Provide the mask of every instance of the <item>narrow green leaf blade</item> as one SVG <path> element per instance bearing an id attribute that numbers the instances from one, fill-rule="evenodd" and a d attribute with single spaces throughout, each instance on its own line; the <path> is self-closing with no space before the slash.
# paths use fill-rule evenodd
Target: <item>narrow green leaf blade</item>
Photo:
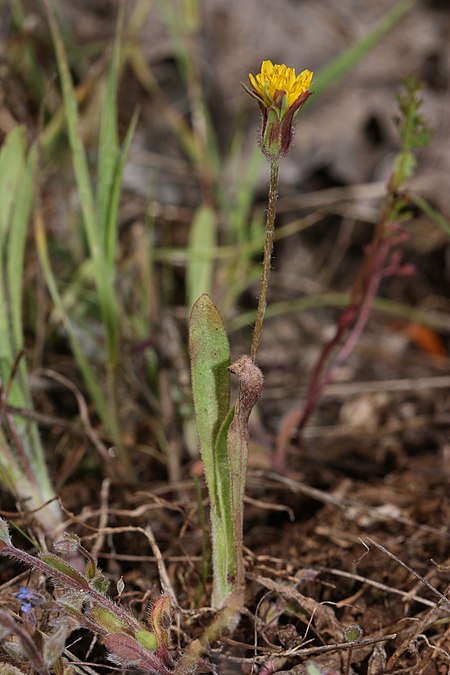
<path id="1" fill-rule="evenodd" d="M 427 216 L 448 236 L 450 236 L 450 221 L 444 217 L 444 215 L 432 207 L 430 203 L 425 199 L 419 195 L 413 194 L 409 196 L 413 202 L 421 209 L 423 213 Z"/>
<path id="2" fill-rule="evenodd" d="M 97 177 L 97 205 L 99 225 L 103 234 L 103 244 L 106 251 L 108 235 L 107 228 L 109 208 L 116 165 L 119 153 L 118 142 L 117 115 L 117 94 L 120 65 L 120 44 L 123 19 L 123 3 L 119 14 L 111 61 L 106 84 L 106 95 L 102 105 L 99 143 Z"/>
<path id="3" fill-rule="evenodd" d="M 322 93 L 350 71 L 355 65 L 359 63 L 366 54 L 378 44 L 380 43 L 383 38 L 412 8 L 417 0 L 401 0 L 391 8 L 369 32 L 343 52 L 328 65 L 321 70 L 314 82 L 313 88 L 315 93 Z"/>
<path id="4" fill-rule="evenodd" d="M 34 182 L 37 163 L 36 147 L 33 147 L 28 156 L 25 167 L 17 186 L 17 195 L 11 215 L 11 229 L 9 237 L 9 248 L 7 260 L 7 272 L 9 296 L 9 308 L 11 316 L 11 339 L 13 353 L 17 354 L 23 347 L 22 302 L 22 296 L 24 273 L 24 256 L 30 215 L 33 202 Z"/>
<path id="5" fill-rule="evenodd" d="M 0 243 L 5 235 L 9 222 L 10 215 L 14 200 L 17 182 L 22 171 L 25 160 L 25 152 L 26 148 L 25 131 L 23 127 L 16 126 L 8 135 L 0 150 Z"/>
<path id="6" fill-rule="evenodd" d="M 118 156 L 110 188 L 108 210 L 106 215 L 105 234 L 105 257 L 109 265 L 113 267 L 117 249 L 118 223 L 118 216 L 119 202 L 122 184 L 123 174 L 129 151 L 138 120 L 138 114 L 134 113 L 130 123 L 120 152 Z"/>
<path id="7" fill-rule="evenodd" d="M 26 148 L 25 131 L 23 127 L 16 127 L 8 135 L 0 151 L 0 376 L 4 382 L 8 380 L 11 363 L 15 357 L 11 339 L 10 327 L 8 318 L 10 301 L 8 284 L 5 275 L 5 269 L 11 257 L 8 250 L 9 244 L 8 239 L 11 232 L 11 225 L 12 213 L 17 197 L 17 187 L 24 169 Z"/>
<path id="8" fill-rule="evenodd" d="M 65 48 L 52 5 L 48 0 L 44 0 L 47 12 L 55 50 L 56 58 L 62 89 L 64 109 L 75 176 L 77 184 L 86 235 L 92 257 L 97 261 L 101 261 L 101 254 L 100 237 L 97 225 L 97 218 L 86 153 L 79 129 L 79 118 L 78 105 Z"/>
<path id="9" fill-rule="evenodd" d="M 203 293 L 211 293 L 212 289 L 214 262 L 213 261 L 213 250 L 216 245 L 216 219 L 215 214 L 212 208 L 208 206 L 201 206 L 196 212 L 192 223 L 188 247 L 189 253 L 189 262 L 187 274 L 187 300 L 188 306 L 192 306 L 198 297 Z"/>

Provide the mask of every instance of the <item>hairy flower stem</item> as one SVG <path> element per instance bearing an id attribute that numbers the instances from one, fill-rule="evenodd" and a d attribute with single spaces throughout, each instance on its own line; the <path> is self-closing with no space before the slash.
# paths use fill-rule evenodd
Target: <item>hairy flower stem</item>
<path id="1" fill-rule="evenodd" d="M 101 607 L 115 615 L 125 626 L 131 630 L 136 630 L 136 623 L 130 615 L 118 604 L 114 602 L 107 596 L 95 590 L 81 574 L 60 559 L 62 566 L 62 570 L 50 565 L 39 557 L 35 557 L 20 549 L 18 549 L 7 541 L 0 539 L 0 555 L 8 556 L 21 562 L 30 568 L 38 570 L 46 576 L 54 579 L 66 590 L 70 589 L 76 592 L 87 595 Z M 54 560 L 59 560 L 55 555 Z"/>
<path id="2" fill-rule="evenodd" d="M 260 341 L 267 302 L 267 295 L 269 283 L 273 245 L 274 228 L 277 202 L 278 198 L 279 166 L 279 158 L 271 160 L 269 191 L 268 198 L 268 205 L 266 217 L 266 229 L 264 247 L 264 251 L 263 268 L 261 278 L 256 322 L 251 346 L 250 355 L 253 361 L 255 361 Z"/>

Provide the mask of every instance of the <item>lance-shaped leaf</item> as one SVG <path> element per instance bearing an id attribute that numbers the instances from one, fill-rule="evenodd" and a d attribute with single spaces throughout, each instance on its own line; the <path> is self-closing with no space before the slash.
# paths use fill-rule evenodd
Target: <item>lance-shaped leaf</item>
<path id="1" fill-rule="evenodd" d="M 229 410 L 229 387 L 230 375 L 228 369 L 230 358 L 229 344 L 220 314 L 210 297 L 203 293 L 193 306 L 190 319 L 189 336 L 192 376 L 192 386 L 200 448 L 211 505 L 211 518 L 214 578 L 212 604 L 219 609 L 230 589 L 231 577 L 235 573 L 230 494 L 230 476 L 228 464 L 226 436 L 222 432 Z"/>
<path id="2" fill-rule="evenodd" d="M 214 448 L 219 430 L 229 410 L 229 387 L 230 377 L 228 369 L 230 358 L 229 344 L 220 313 L 208 294 L 203 294 L 195 303 L 191 312 L 189 328 L 189 342 L 192 376 L 192 387 L 201 454 L 212 508 L 218 508 L 218 501 L 216 481 L 216 467 L 217 459 L 214 454 Z"/>

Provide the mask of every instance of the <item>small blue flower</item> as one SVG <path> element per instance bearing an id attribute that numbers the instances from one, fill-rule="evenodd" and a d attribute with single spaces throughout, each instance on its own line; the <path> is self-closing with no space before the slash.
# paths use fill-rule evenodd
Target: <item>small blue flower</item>
<path id="1" fill-rule="evenodd" d="M 30 613 L 33 607 L 39 606 L 44 602 L 45 598 L 39 593 L 30 589 L 26 586 L 22 586 L 18 592 L 14 593 L 15 597 L 23 602 L 20 608 L 23 613 Z"/>
<path id="2" fill-rule="evenodd" d="M 21 600 L 25 600 L 29 598 L 31 593 L 30 589 L 26 586 L 22 586 L 19 591 L 14 594 L 16 598 L 20 599 Z"/>

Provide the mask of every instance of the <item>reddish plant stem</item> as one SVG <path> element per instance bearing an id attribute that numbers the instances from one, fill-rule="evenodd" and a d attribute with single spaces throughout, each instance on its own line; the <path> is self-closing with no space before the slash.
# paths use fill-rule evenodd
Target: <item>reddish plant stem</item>
<path id="1" fill-rule="evenodd" d="M 310 383 L 307 394 L 307 401 L 298 424 L 297 441 L 301 441 L 301 434 L 313 411 L 318 399 L 325 387 L 333 381 L 339 368 L 346 362 L 359 340 L 370 317 L 373 304 L 378 292 L 381 281 L 384 276 L 383 272 L 391 247 L 391 242 L 387 239 L 379 244 L 374 256 L 371 255 L 371 272 L 366 281 L 364 290 L 357 305 L 352 305 L 341 315 L 335 335 L 324 347 L 311 377 Z M 343 339 L 349 328 L 350 330 L 337 354 L 327 366 L 327 360 Z M 325 368 L 324 375 L 320 375 Z"/>
<path id="2" fill-rule="evenodd" d="M 338 324 L 335 334 L 323 348 L 312 372 L 306 398 L 306 403 L 297 424 L 298 433 L 300 434 L 306 423 L 312 413 L 318 398 L 322 391 L 324 386 L 320 378 L 322 371 L 325 367 L 326 363 L 333 351 L 340 342 L 348 327 L 354 320 L 357 308 L 353 306 L 349 306 L 345 311 L 340 318 Z"/>
<path id="3" fill-rule="evenodd" d="M 390 219 L 396 194 L 391 182 L 388 186 L 388 194 L 364 261 L 353 286 L 350 303 L 348 307 L 341 315 L 334 335 L 323 348 L 311 375 L 304 407 L 292 424 L 296 426 L 296 442 L 300 444 L 303 431 L 325 387 L 333 381 L 339 368 L 346 362 L 360 338 L 369 319 L 373 305 L 383 278 L 395 274 L 408 272 L 400 266 L 400 254 L 391 256 L 392 249 L 402 241 L 402 236 L 396 233 L 396 224 Z M 274 459 L 275 465 L 282 471 L 285 467 L 285 446 L 280 446 Z"/>
<path id="4" fill-rule="evenodd" d="M 333 362 L 329 367 L 327 373 L 322 380 L 320 387 L 322 392 L 324 387 L 332 381 L 336 375 L 338 369 L 344 364 L 351 354 L 357 343 L 369 319 L 374 302 L 376 298 L 381 281 L 384 276 L 384 269 L 390 250 L 389 242 L 382 243 L 376 257 L 376 271 L 368 281 L 366 292 L 358 309 L 355 322 L 348 337 Z"/>

